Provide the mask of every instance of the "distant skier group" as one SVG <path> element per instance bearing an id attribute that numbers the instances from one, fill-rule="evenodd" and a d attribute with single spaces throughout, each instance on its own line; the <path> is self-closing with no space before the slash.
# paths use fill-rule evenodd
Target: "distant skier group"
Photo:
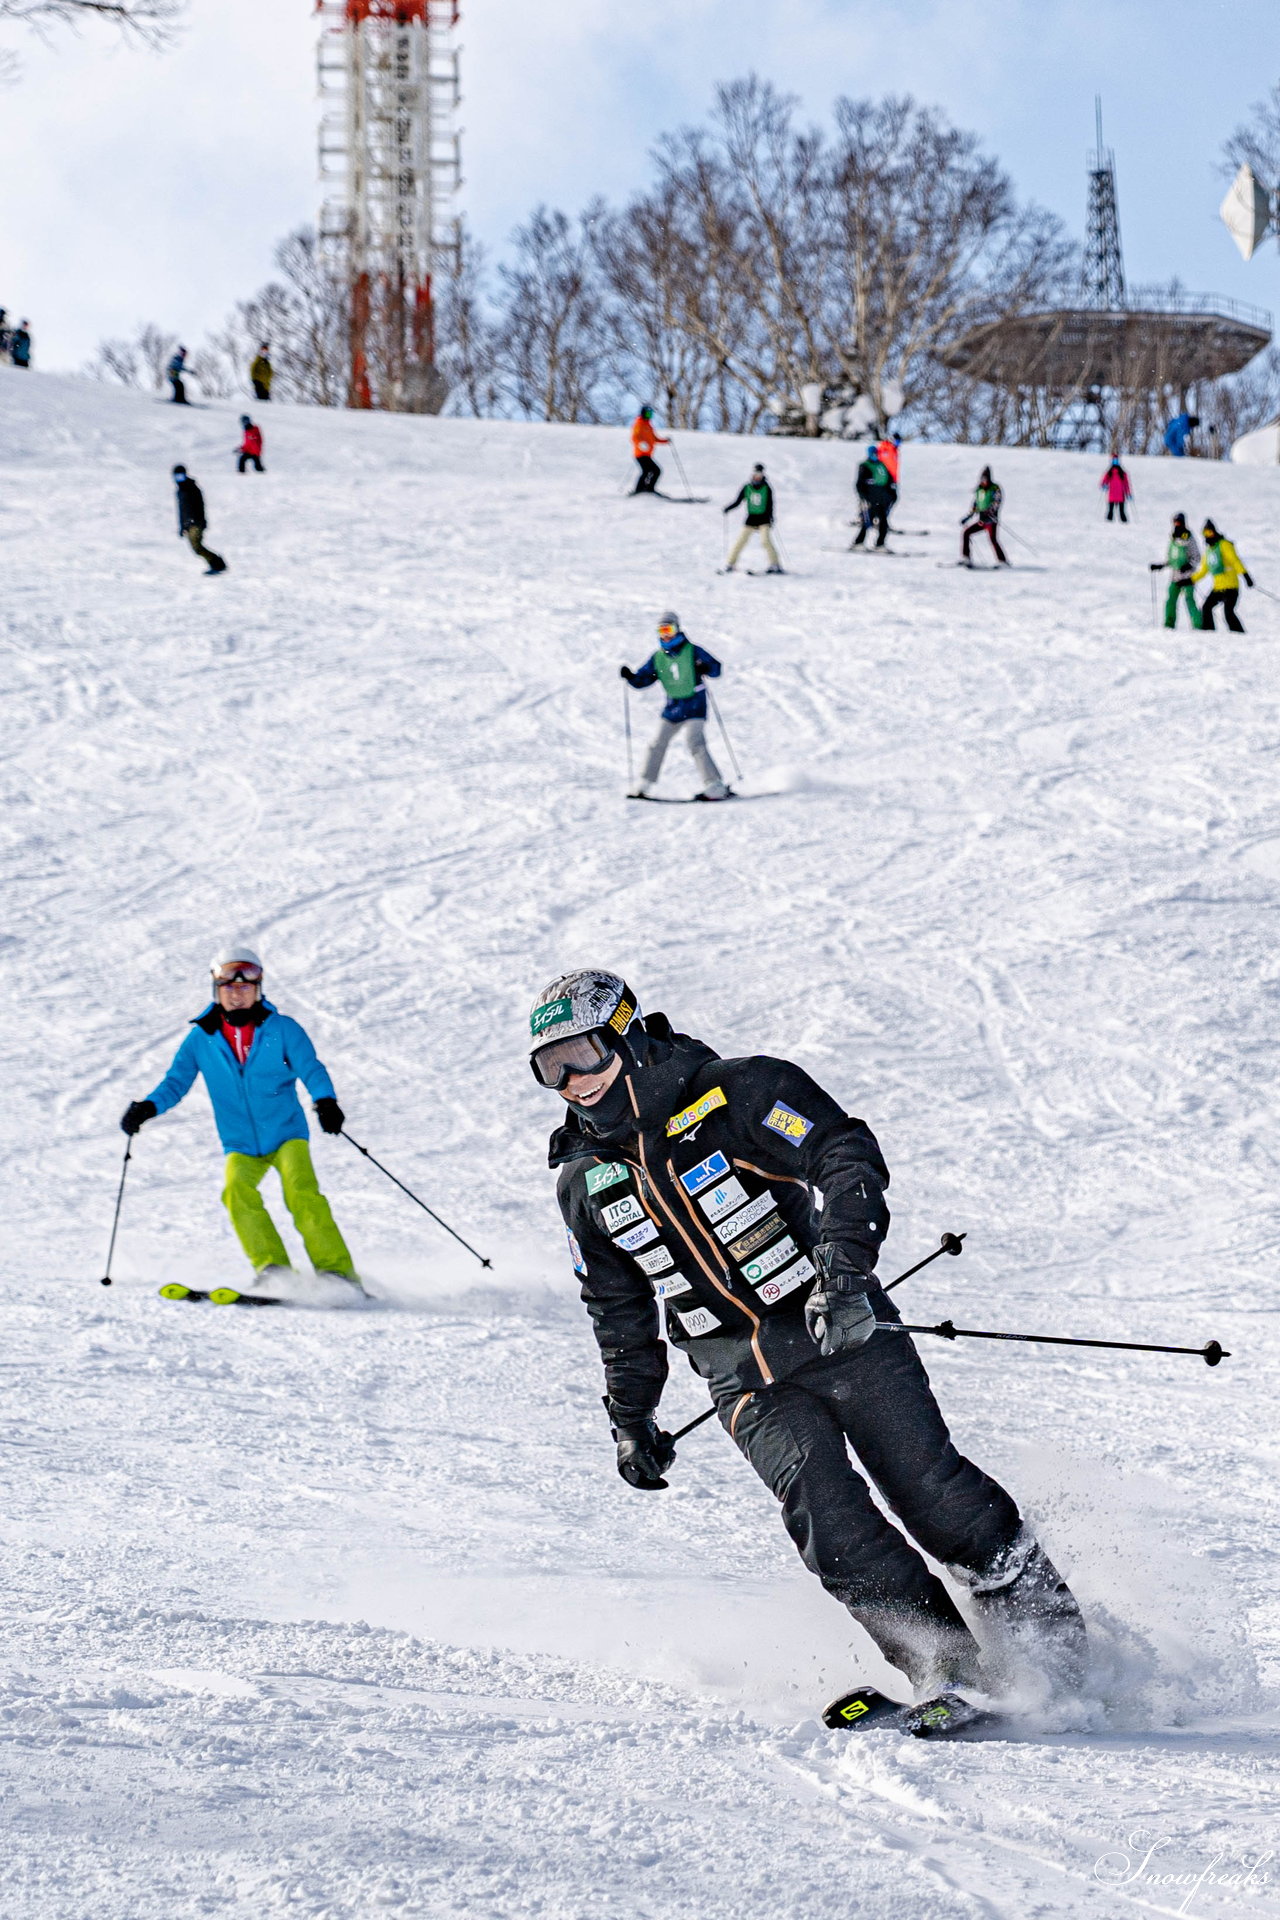
<path id="1" fill-rule="evenodd" d="M 6 357 L 13 366 L 24 369 L 30 368 L 32 342 L 28 321 L 22 318 L 16 327 L 9 327 L 5 308 L 0 308 L 0 356 Z"/>

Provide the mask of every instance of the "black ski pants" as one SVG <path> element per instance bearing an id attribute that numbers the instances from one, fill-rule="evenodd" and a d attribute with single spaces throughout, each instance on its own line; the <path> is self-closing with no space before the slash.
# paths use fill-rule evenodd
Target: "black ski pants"
<path id="1" fill-rule="evenodd" d="M 978 1646 L 943 1583 L 932 1573 L 911 1540 L 937 1561 L 982 1580 L 1010 1552 L 1021 1531 L 1020 1512 L 1009 1493 L 956 1450 L 909 1335 L 878 1332 L 856 1353 L 812 1361 L 772 1388 L 720 1401 L 718 1416 L 757 1473 L 781 1503 L 784 1522 L 805 1563 L 918 1688 L 975 1680 L 978 1672 Z M 890 1318 L 894 1310 L 876 1288 L 871 1297 L 878 1318 Z M 869 1480 L 902 1527 L 893 1525 L 872 1498 Z M 866 1480 L 848 1457 L 851 1444 Z"/>
<path id="2" fill-rule="evenodd" d="M 252 384 L 254 397 L 259 401 L 270 402 L 270 389 L 268 385 L 258 379 L 253 379 Z"/>
<path id="3" fill-rule="evenodd" d="M 851 545 L 858 547 L 863 545 L 872 526 L 877 529 L 876 547 L 884 547 L 889 529 L 888 523 L 889 509 L 887 505 L 873 505 L 865 502 L 862 509 L 860 529 Z"/>
<path id="4" fill-rule="evenodd" d="M 1207 630 L 1215 630 L 1214 611 L 1221 606 L 1226 626 L 1230 631 L 1241 633 L 1245 631 L 1236 610 L 1239 588 L 1211 590 L 1200 609 L 1201 627 Z"/>
<path id="5" fill-rule="evenodd" d="M 238 456 L 238 471 L 243 474 L 247 467 L 250 463 L 260 473 L 265 471 L 260 457 L 255 454 L 241 451 Z"/>
<path id="6" fill-rule="evenodd" d="M 970 549 L 973 538 L 979 533 L 985 531 L 989 536 L 998 564 L 1008 565 L 1008 561 L 999 541 L 996 524 L 992 521 L 977 521 L 964 527 L 962 541 L 962 552 L 965 562 L 971 561 Z"/>
<path id="7" fill-rule="evenodd" d="M 649 455 L 641 455 L 636 457 L 640 471 L 633 493 L 653 492 L 662 473 L 658 463 Z"/>
<path id="8" fill-rule="evenodd" d="M 1108 500 L 1106 520 L 1112 522 L 1117 512 L 1121 522 L 1127 524 L 1127 517 L 1126 504 L 1124 500 L 1116 501 Z"/>
<path id="9" fill-rule="evenodd" d="M 185 388 L 181 375 L 168 375 L 171 387 L 171 399 L 174 404 L 188 404 Z"/>

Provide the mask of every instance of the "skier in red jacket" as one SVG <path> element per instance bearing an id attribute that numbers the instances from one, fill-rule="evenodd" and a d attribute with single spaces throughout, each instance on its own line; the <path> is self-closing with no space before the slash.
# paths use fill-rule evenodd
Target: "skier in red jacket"
<path id="1" fill-rule="evenodd" d="M 263 443 L 261 429 L 252 422 L 249 416 L 241 416 L 240 421 L 243 431 L 243 439 L 238 454 L 238 471 L 243 473 L 250 461 L 259 473 L 265 471 L 261 457 Z"/>

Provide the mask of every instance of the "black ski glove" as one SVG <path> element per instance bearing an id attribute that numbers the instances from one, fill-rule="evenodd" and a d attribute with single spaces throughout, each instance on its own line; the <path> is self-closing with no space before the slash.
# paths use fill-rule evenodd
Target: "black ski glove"
<path id="1" fill-rule="evenodd" d="M 619 673 L 621 677 L 634 687 L 638 686 L 638 680 L 636 674 L 626 664 L 619 667 Z"/>
<path id="2" fill-rule="evenodd" d="M 617 1465 L 620 1476 L 637 1490 L 665 1490 L 669 1484 L 662 1476 L 675 1458 L 676 1450 L 670 1434 L 658 1428 L 653 1417 L 649 1415 L 642 1424 L 614 1428 L 614 1434 L 617 1444 Z"/>
<path id="3" fill-rule="evenodd" d="M 1246 571 L 1243 576 L 1246 585 L 1251 589 L 1254 587 L 1254 582 L 1252 576 Z"/>
<path id="4" fill-rule="evenodd" d="M 806 1328 L 824 1357 L 828 1357 L 856 1350 L 870 1338 L 875 1329 L 875 1318 L 866 1293 L 868 1275 L 859 1268 L 846 1250 L 838 1244 L 821 1243 L 813 1249 L 812 1258 L 818 1270 L 818 1278 L 805 1306 Z"/>
<path id="5" fill-rule="evenodd" d="M 315 1111 L 321 1127 L 326 1134 L 334 1135 L 341 1132 L 345 1121 L 345 1116 L 336 1099 L 330 1095 L 315 1100 Z"/>
<path id="6" fill-rule="evenodd" d="M 156 1116 L 157 1109 L 154 1103 L 149 1100 L 131 1102 L 120 1121 L 121 1129 L 129 1136 L 134 1136 L 147 1121 Z"/>
<path id="7" fill-rule="evenodd" d="M 1149 570 L 1153 572 L 1160 571 L 1164 569 L 1166 563 L 1162 562 L 1149 563 Z"/>

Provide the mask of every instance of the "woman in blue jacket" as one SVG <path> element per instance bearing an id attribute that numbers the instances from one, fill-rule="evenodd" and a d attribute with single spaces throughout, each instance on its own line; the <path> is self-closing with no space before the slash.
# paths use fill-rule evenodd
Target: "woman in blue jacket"
<path id="1" fill-rule="evenodd" d="M 335 1135 L 345 1122 L 330 1079 L 303 1027 L 262 998 L 263 965 L 250 950 L 239 948 L 222 953 L 212 964 L 214 1000 L 194 1022 L 163 1079 L 146 1099 L 130 1103 L 120 1126 L 128 1135 L 184 1098 L 198 1073 L 204 1078 L 226 1160 L 226 1176 L 222 1198 L 242 1246 L 256 1273 L 292 1265 L 258 1190 L 269 1168 L 276 1167 L 288 1208 L 315 1269 L 359 1284 L 351 1257 L 317 1181 L 310 1154 L 308 1126 L 294 1087 L 299 1078 L 311 1095 L 322 1130 Z"/>

